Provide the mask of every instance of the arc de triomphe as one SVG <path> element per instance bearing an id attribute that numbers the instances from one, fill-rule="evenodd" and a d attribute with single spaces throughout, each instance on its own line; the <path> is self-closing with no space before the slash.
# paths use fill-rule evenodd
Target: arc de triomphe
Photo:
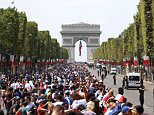
<path id="1" fill-rule="evenodd" d="M 82 40 L 86 42 L 87 46 L 87 62 L 91 62 L 93 60 L 92 55 L 95 49 L 98 49 L 96 48 L 100 47 L 100 36 L 101 32 L 100 29 L 100 25 L 96 24 L 79 23 L 75 24 L 68 24 L 62 25 L 62 29 L 61 33 L 62 37 L 62 47 L 67 49 L 69 54 L 69 58 L 68 62 L 72 62 L 71 63 L 75 61 L 75 43 L 80 40 Z"/>

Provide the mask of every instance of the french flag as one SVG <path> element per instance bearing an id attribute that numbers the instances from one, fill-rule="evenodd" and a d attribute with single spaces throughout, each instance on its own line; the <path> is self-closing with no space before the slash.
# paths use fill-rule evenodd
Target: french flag
<path id="1" fill-rule="evenodd" d="M 137 67 L 138 67 L 138 58 L 136 57 L 134 57 L 134 66 Z"/>
<path id="2" fill-rule="evenodd" d="M 126 66 L 126 59 L 124 57 L 123 62 L 123 66 Z"/>
<path id="3" fill-rule="evenodd" d="M 10 68 L 13 68 L 14 66 L 14 55 L 10 55 Z"/>
<path id="4" fill-rule="evenodd" d="M 20 63 L 19 64 L 21 68 L 23 66 L 24 56 L 20 56 Z"/>
<path id="5" fill-rule="evenodd" d="M 30 66 L 30 57 L 28 57 L 27 60 L 26 65 L 29 66 Z"/>
<path id="6" fill-rule="evenodd" d="M 81 55 L 82 43 L 80 39 L 79 50 L 79 56 L 81 56 Z"/>
<path id="7" fill-rule="evenodd" d="M 143 66 L 148 66 L 149 64 L 149 56 L 146 56 L 146 55 L 142 58 L 144 59 L 143 62 Z"/>

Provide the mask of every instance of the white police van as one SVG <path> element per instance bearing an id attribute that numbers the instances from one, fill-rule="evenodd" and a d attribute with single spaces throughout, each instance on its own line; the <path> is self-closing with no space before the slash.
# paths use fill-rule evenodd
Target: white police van
<path id="1" fill-rule="evenodd" d="M 117 69 L 114 67 L 112 68 L 111 69 L 110 74 L 116 74 L 117 73 Z"/>
<path id="2" fill-rule="evenodd" d="M 131 88 L 139 88 L 141 84 L 141 75 L 142 74 L 133 72 L 131 73 L 127 73 L 126 76 L 126 89 Z"/>

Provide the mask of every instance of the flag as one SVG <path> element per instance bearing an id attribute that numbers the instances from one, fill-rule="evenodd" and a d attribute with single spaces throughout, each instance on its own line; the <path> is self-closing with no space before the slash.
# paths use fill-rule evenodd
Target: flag
<path id="1" fill-rule="evenodd" d="M 119 61 L 117 61 L 117 65 L 120 66 L 121 64 L 121 62 Z"/>
<path id="2" fill-rule="evenodd" d="M 51 64 L 51 60 L 49 58 L 48 63 L 49 66 Z"/>
<path id="3" fill-rule="evenodd" d="M 143 66 L 148 66 L 149 64 L 149 56 L 146 56 L 146 55 L 142 58 L 144 59 L 143 62 Z"/>
<path id="4" fill-rule="evenodd" d="M 10 55 L 10 68 L 13 68 L 14 66 L 14 55 Z"/>
<path id="5" fill-rule="evenodd" d="M 45 65 L 45 59 L 42 59 L 42 65 Z"/>
<path id="6" fill-rule="evenodd" d="M 127 59 L 123 58 L 123 66 L 126 66 L 126 60 Z"/>
<path id="7" fill-rule="evenodd" d="M 37 59 L 37 64 L 40 65 L 40 59 Z"/>
<path id="8" fill-rule="evenodd" d="M 114 61 L 111 61 L 111 65 L 115 65 Z"/>
<path id="9" fill-rule="evenodd" d="M 138 65 L 138 61 L 137 57 L 134 57 L 134 66 L 137 67 Z"/>
<path id="10" fill-rule="evenodd" d="M 128 59 L 128 66 L 131 66 L 132 62 L 131 59 Z"/>
<path id="11" fill-rule="evenodd" d="M 81 55 L 82 43 L 80 39 L 79 50 L 79 56 L 81 56 Z"/>
<path id="12" fill-rule="evenodd" d="M 5 58 L 6 57 L 2 56 L 1 65 L 4 66 L 5 64 Z"/>
<path id="13" fill-rule="evenodd" d="M 48 65 L 48 60 L 46 60 L 45 64 Z"/>
<path id="14" fill-rule="evenodd" d="M 26 63 L 27 66 L 31 65 L 30 64 L 30 57 L 28 57 Z"/>
<path id="15" fill-rule="evenodd" d="M 20 63 L 19 64 L 21 68 L 23 65 L 24 56 L 20 56 Z"/>

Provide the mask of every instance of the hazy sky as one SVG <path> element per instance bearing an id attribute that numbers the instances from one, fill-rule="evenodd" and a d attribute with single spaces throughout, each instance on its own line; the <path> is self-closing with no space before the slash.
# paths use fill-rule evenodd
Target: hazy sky
<path id="1" fill-rule="evenodd" d="M 102 33 L 100 39 L 101 43 L 103 41 L 108 41 L 106 40 L 110 37 L 117 37 L 124 29 L 128 27 L 129 24 L 133 22 L 133 15 L 135 15 L 137 11 L 137 6 L 139 2 L 139 0 L 15 0 L 15 6 L 18 10 L 19 11 L 25 11 L 27 15 L 29 21 L 36 21 L 38 24 L 39 30 L 49 30 L 52 37 L 56 37 L 60 44 L 62 44 L 62 38 L 60 33 L 62 24 L 69 24 L 83 22 L 93 24 L 100 24 Z M 78 47 L 79 42 L 77 42 L 76 45 L 76 54 L 77 52 L 76 59 L 78 60 L 82 59 L 82 60 L 86 61 L 86 43 L 82 42 L 83 47 L 82 50 L 82 56 L 78 57 Z M 12 0 L 0 0 L 0 8 L 6 8 L 13 5 L 10 4 Z"/>

